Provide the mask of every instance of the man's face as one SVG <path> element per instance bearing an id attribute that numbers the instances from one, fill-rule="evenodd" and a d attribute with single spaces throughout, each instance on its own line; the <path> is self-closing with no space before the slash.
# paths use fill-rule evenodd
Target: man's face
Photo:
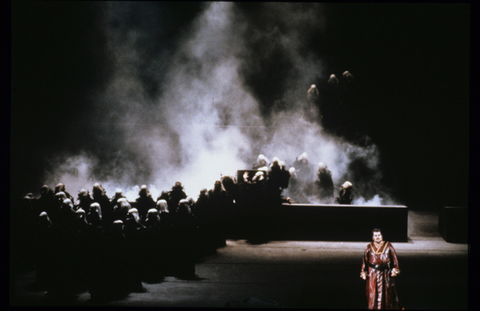
<path id="1" fill-rule="evenodd" d="M 383 237 L 381 233 L 382 232 L 374 232 L 373 235 L 373 241 L 375 242 L 379 242 L 383 241 Z"/>

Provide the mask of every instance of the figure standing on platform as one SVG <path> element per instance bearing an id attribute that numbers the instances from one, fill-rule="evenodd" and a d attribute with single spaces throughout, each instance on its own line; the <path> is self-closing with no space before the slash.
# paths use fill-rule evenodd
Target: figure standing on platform
<path id="1" fill-rule="evenodd" d="M 335 199 L 335 203 L 338 204 L 351 204 L 353 200 L 353 186 L 351 182 L 347 181 L 342 184 L 342 185 L 339 192 L 339 196 Z"/>
<path id="2" fill-rule="evenodd" d="M 323 204 L 330 204 L 333 202 L 334 194 L 334 186 L 331 172 L 323 162 L 319 162 L 317 170 L 317 178 L 314 183 L 315 187 L 316 187 L 315 192 L 317 196 Z"/>
<path id="3" fill-rule="evenodd" d="M 404 309 L 400 303 L 397 294 L 395 283 L 395 278 L 400 272 L 397 256 L 394 248 L 389 242 L 384 240 L 380 229 L 376 228 L 372 230 L 372 238 L 373 242 L 367 245 L 363 256 L 360 277 L 366 281 L 366 293 L 368 304 L 368 309 Z"/>
<path id="4" fill-rule="evenodd" d="M 262 154 L 260 154 L 257 159 L 256 163 L 253 164 L 252 169 L 252 170 L 256 170 L 263 169 L 263 167 L 266 171 L 269 164 L 270 164 L 269 159 Z"/>

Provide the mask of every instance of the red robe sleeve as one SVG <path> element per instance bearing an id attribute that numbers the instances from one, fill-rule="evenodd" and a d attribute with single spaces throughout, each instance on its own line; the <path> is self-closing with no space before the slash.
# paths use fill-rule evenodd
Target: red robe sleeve
<path id="1" fill-rule="evenodd" d="M 362 263 L 361 272 L 364 272 L 368 274 L 368 254 L 370 250 L 370 245 L 367 245 L 366 250 L 365 248 L 364 254 L 362 258 Z"/>
<path id="2" fill-rule="evenodd" d="M 400 272 L 400 270 L 397 255 L 395 250 L 393 246 L 389 243 L 388 248 L 389 246 L 390 254 L 391 258 L 390 258 L 392 265 L 392 270 L 394 270 L 398 275 Z"/>

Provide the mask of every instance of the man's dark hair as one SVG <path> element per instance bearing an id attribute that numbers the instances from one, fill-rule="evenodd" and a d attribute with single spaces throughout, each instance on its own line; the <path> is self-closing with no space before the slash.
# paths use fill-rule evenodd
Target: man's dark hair
<path id="1" fill-rule="evenodd" d="M 381 229 L 377 228 L 374 228 L 372 231 L 372 236 L 374 232 L 378 232 L 382 233 Z"/>

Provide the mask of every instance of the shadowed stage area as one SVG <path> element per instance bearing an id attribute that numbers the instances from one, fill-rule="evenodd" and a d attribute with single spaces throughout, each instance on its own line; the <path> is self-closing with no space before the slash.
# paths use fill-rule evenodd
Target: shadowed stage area
<path id="1" fill-rule="evenodd" d="M 361 256 L 368 242 L 284 241 L 270 241 L 254 244 L 247 240 L 227 240 L 226 246 L 196 264 L 196 279 L 187 280 L 169 276 L 155 283 L 142 283 L 147 291 L 143 293 L 130 293 L 126 298 L 102 304 L 112 306 L 183 307 L 206 307 L 249 306 L 244 302 L 247 298 L 250 305 L 265 307 L 338 309 L 366 309 L 365 282 L 360 277 Z M 438 232 L 438 211 L 408 211 L 408 242 L 392 242 L 396 250 L 402 272 L 396 281 L 400 300 L 406 309 L 467 309 L 468 275 L 468 243 L 447 243 Z M 89 292 L 82 293 L 68 301 L 50 300 L 41 292 L 29 291 L 27 287 L 35 281 L 35 271 L 23 271 L 14 275 L 11 280 L 11 292 L 10 306 L 70 305 L 80 306 L 91 305 Z"/>
<path id="2" fill-rule="evenodd" d="M 227 237 L 232 238 L 247 238 L 252 228 L 251 224 L 257 219 L 263 224 L 256 227 L 265 228 L 259 235 L 265 234 L 267 240 L 331 241 L 371 241 L 371 229 L 381 226 L 385 238 L 392 242 L 408 242 L 408 206 L 400 205 L 361 206 L 344 204 L 291 204 L 285 203 L 280 206 L 276 207 L 269 211 L 265 211 L 262 218 L 262 214 L 235 213 L 228 226 Z"/>

